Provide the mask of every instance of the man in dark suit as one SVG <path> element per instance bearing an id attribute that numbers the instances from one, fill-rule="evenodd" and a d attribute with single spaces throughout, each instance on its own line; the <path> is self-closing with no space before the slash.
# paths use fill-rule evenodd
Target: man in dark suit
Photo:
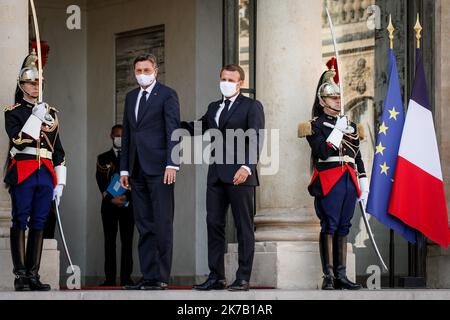
<path id="1" fill-rule="evenodd" d="M 162 84 L 156 80 L 158 70 L 156 57 L 152 54 L 137 57 L 134 62 L 134 71 L 140 87 L 129 92 L 126 97 L 123 124 L 121 170 L 120 184 L 126 188 L 131 188 L 135 221 L 139 234 L 139 249 L 140 265 L 143 278 L 137 285 L 124 287 L 130 290 L 155 290 L 166 289 L 169 281 L 172 261 L 174 202 L 174 185 L 179 167 L 178 157 L 171 157 L 179 141 L 172 141 L 171 135 L 180 125 L 180 114 L 178 98 L 174 90 Z"/>
<path id="2" fill-rule="evenodd" d="M 239 255 L 239 267 L 236 274 L 236 280 L 227 288 L 232 291 L 248 290 L 252 267 L 254 252 L 254 199 L 255 187 L 259 185 L 256 167 L 262 142 L 259 130 L 264 129 L 264 111 L 260 102 L 243 96 L 240 92 L 245 76 L 243 69 L 237 65 L 227 65 L 220 71 L 220 88 L 224 98 L 210 104 L 206 113 L 200 120 L 202 126 L 201 134 L 210 129 L 220 130 L 224 145 L 211 154 L 215 159 L 209 167 L 207 182 L 207 216 L 209 277 L 203 284 L 193 286 L 198 290 L 225 289 L 224 255 L 226 251 L 225 231 L 226 213 L 230 204 L 237 231 Z M 187 129 L 191 135 L 196 135 L 194 122 L 181 122 L 182 128 Z M 236 143 L 236 137 L 230 138 L 226 133 L 239 135 L 239 131 L 244 132 L 243 144 Z M 222 151 L 223 158 L 217 155 L 218 151 Z"/>
<path id="3" fill-rule="evenodd" d="M 108 151 L 99 155 L 97 159 L 96 179 L 102 196 L 101 212 L 104 234 L 105 261 L 104 266 L 105 275 L 106 279 L 102 286 L 116 286 L 116 241 L 118 229 L 120 228 L 121 251 L 120 286 L 133 285 L 131 275 L 133 267 L 132 248 L 134 229 L 134 221 L 131 203 L 131 192 L 127 190 L 124 194 L 113 197 L 107 190 L 115 174 L 119 174 L 120 168 L 122 125 L 116 125 L 112 127 L 110 135 L 113 144 L 112 148 Z"/>

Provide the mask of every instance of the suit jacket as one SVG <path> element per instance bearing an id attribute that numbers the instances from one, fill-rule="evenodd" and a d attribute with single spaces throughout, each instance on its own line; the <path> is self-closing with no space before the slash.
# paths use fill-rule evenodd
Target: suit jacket
<path id="1" fill-rule="evenodd" d="M 199 119 L 202 125 L 202 130 L 201 134 L 210 129 L 216 129 L 221 131 L 223 135 L 223 156 L 224 154 L 223 164 L 215 163 L 210 164 L 208 172 L 208 184 L 213 184 L 219 180 L 225 183 L 233 184 L 233 179 L 236 173 L 242 165 L 249 167 L 252 173 L 242 185 L 245 186 L 255 186 L 259 185 L 258 172 L 257 174 L 256 163 L 259 157 L 263 136 L 259 136 L 259 130 L 264 129 L 265 123 L 264 113 L 262 104 L 258 101 L 249 98 L 239 94 L 228 113 L 222 126 L 219 128 L 215 120 L 215 116 L 223 100 L 212 102 L 208 107 L 207 111 L 204 116 Z M 232 141 L 227 141 L 227 136 L 225 133 L 227 129 L 236 130 L 242 130 L 246 133 L 248 129 L 253 129 L 245 140 L 244 148 L 238 150 L 238 145 Z M 182 122 L 181 127 L 188 130 L 191 136 L 197 134 L 194 129 L 194 122 Z M 234 154 L 232 163 L 226 163 L 227 155 L 233 150 Z M 226 146 L 230 144 L 234 146 L 232 150 Z M 255 152 L 256 151 L 256 159 L 252 159 Z M 244 151 L 244 157 L 241 156 Z"/>
<path id="2" fill-rule="evenodd" d="M 179 162 L 178 158 L 172 160 L 171 153 L 178 143 L 178 141 L 171 141 L 172 132 L 180 127 L 180 113 L 177 93 L 172 89 L 157 81 L 147 101 L 145 108 L 140 119 L 136 120 L 135 113 L 135 109 L 140 88 L 136 88 L 126 95 L 123 123 L 122 144 L 122 152 L 120 168 L 121 171 L 128 171 L 131 175 L 137 155 L 139 160 L 142 170 L 148 175 L 160 175 L 164 174 L 166 166 L 179 166 Z"/>
<path id="3" fill-rule="evenodd" d="M 104 153 L 100 154 L 97 158 L 96 179 L 99 189 L 103 196 L 102 205 L 102 212 L 107 212 L 105 211 L 114 208 L 119 208 L 110 203 L 113 197 L 106 191 L 111 182 L 111 179 L 114 174 L 119 173 L 120 163 L 119 165 L 119 160 L 115 153 L 112 147 L 110 150 Z M 126 191 L 127 201 L 131 201 L 131 195 L 130 191 Z M 120 207 L 125 209 L 127 207 Z"/>

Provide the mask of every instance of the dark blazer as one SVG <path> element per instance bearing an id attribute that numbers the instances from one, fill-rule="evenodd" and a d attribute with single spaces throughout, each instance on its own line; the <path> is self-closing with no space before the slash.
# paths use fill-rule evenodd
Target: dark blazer
<path id="1" fill-rule="evenodd" d="M 103 197 L 101 209 L 103 213 L 112 208 L 120 208 L 113 205 L 111 201 L 113 197 L 106 191 L 111 182 L 111 179 L 114 174 L 119 173 L 119 160 L 115 153 L 112 148 L 106 152 L 101 154 L 97 157 L 96 180 L 100 191 Z M 127 201 L 131 201 L 131 195 L 130 191 L 126 191 Z"/>
<path id="2" fill-rule="evenodd" d="M 201 134 L 210 129 L 217 129 L 223 132 L 224 148 L 224 164 L 211 163 L 209 167 L 208 174 L 208 184 L 212 184 L 219 180 L 225 183 L 233 184 L 233 179 L 236 173 L 242 165 L 249 167 L 252 173 L 242 185 L 245 186 L 258 186 L 259 182 L 255 159 L 251 159 L 254 153 L 250 147 L 250 141 L 254 141 L 256 148 L 256 160 L 259 160 L 259 156 L 263 141 L 263 136 L 259 136 L 259 130 L 264 129 L 265 121 L 263 106 L 259 101 L 251 99 L 240 94 L 233 103 L 225 119 L 223 126 L 219 128 L 216 123 L 215 118 L 217 112 L 223 100 L 212 102 L 208 107 L 207 111 L 204 116 L 199 119 L 202 125 L 202 130 Z M 227 138 L 225 132 L 228 129 L 237 130 L 241 129 L 245 132 L 249 129 L 254 129 L 255 132 L 249 135 L 245 140 L 244 150 L 245 154 L 244 161 L 240 161 L 239 157 L 243 150 L 237 150 L 238 146 L 234 142 L 234 159 L 233 163 L 226 163 L 226 153 L 230 150 L 226 150 L 227 142 Z M 188 130 L 191 135 L 196 135 L 194 128 L 194 122 L 181 122 L 181 127 Z"/>
<path id="3" fill-rule="evenodd" d="M 128 93 L 126 97 L 123 121 L 122 146 L 122 152 L 120 168 L 121 171 L 128 171 L 131 176 L 137 154 L 138 155 L 142 170 L 148 175 L 160 175 L 164 174 L 166 166 L 179 166 L 179 159 L 171 159 L 171 152 L 179 142 L 170 140 L 172 132 L 180 127 L 180 113 L 177 93 L 172 89 L 158 82 L 157 82 L 150 95 L 141 118 L 136 122 L 135 109 L 140 88 L 137 88 Z"/>

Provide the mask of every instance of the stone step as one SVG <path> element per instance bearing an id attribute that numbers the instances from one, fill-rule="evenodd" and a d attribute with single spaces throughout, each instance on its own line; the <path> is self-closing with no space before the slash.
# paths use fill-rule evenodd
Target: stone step
<path id="1" fill-rule="evenodd" d="M 331 291 L 309 290 L 271 290 L 259 289 L 246 292 L 213 291 L 203 292 L 187 290 L 145 291 L 129 291 L 121 290 L 99 291 L 61 291 L 39 292 L 0 292 L 0 300 L 450 300 L 450 290 L 371 290 L 349 291 Z"/>

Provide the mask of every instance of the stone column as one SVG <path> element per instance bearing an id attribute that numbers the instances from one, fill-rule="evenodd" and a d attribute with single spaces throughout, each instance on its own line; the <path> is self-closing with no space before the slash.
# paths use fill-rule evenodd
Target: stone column
<path id="1" fill-rule="evenodd" d="M 305 139 L 297 139 L 297 129 L 299 122 L 310 120 L 316 87 L 322 71 L 322 1 L 309 1 L 287 0 L 283 1 L 259 0 L 257 8 L 257 74 L 256 85 L 257 99 L 261 101 L 264 107 L 266 119 L 266 129 L 279 129 L 279 170 L 275 175 L 261 176 L 258 197 L 258 212 L 255 218 L 256 230 L 256 244 L 251 285 L 281 288 L 316 289 L 322 277 L 318 245 L 320 226 L 313 207 L 313 200 L 306 190 L 310 179 L 310 149 Z M 226 257 L 227 267 L 227 278 L 233 279 L 237 260 L 237 246 L 232 244 Z M 350 278 L 354 278 L 354 256 L 350 252 L 348 261 Z"/>
<path id="2" fill-rule="evenodd" d="M 448 53 L 450 49 L 450 40 L 448 36 L 450 29 L 450 3 L 447 1 L 437 0 L 435 6 L 436 6 L 435 23 L 435 42 L 436 46 L 435 67 L 435 91 L 430 93 L 435 95 L 435 115 L 436 132 L 438 140 L 442 168 L 445 185 L 447 207 L 450 208 L 450 186 L 448 182 L 450 177 L 450 167 L 449 163 L 450 155 L 450 137 L 448 133 L 448 128 L 450 124 L 450 116 L 447 110 L 450 99 L 450 67 L 448 63 Z M 442 248 L 433 243 L 428 243 L 427 266 L 427 286 L 441 289 L 450 288 L 450 276 L 448 272 L 450 269 L 450 249 Z"/>
<path id="3" fill-rule="evenodd" d="M 0 73 L 2 76 L 2 84 L 0 87 L 0 107 L 12 105 L 14 101 L 14 93 L 16 86 L 16 80 L 23 60 L 28 53 L 28 0 L 0 0 L 0 50 L 1 54 Z M 6 188 L 0 186 L 0 290 L 11 290 L 13 285 L 12 265 L 9 240 L 9 231 L 11 222 L 11 207 L 10 198 Z M 54 289 L 59 287 L 59 253 L 56 249 L 56 240 L 49 241 L 47 239 L 44 244 L 44 249 L 41 270 L 41 279 L 50 283 Z M 6 133 L 2 127 L 0 137 L 0 162 L 3 170 L 3 165 L 8 153 L 9 142 Z M 0 112 L 0 122 L 3 127 L 4 119 L 4 113 L 2 109 Z"/>

